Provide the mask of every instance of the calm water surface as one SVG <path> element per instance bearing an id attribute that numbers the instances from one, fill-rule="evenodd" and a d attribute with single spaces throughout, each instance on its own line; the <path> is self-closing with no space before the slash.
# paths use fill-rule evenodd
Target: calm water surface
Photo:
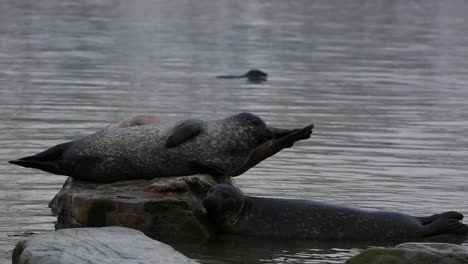
<path id="1" fill-rule="evenodd" d="M 66 178 L 10 165 L 8 160 L 36 153 L 50 146 L 91 133 L 106 126 L 110 121 L 138 114 L 154 114 L 167 121 L 193 117 L 209 119 L 220 118 L 243 111 L 250 111 L 262 116 L 271 126 L 300 127 L 313 122 L 316 126 L 312 138 L 278 154 L 237 179 L 245 192 L 252 195 L 311 199 L 370 208 L 386 209 L 420 215 L 456 210 L 468 215 L 468 142 L 466 130 L 468 121 L 468 1 L 281 1 L 176 0 L 168 1 L 138 1 L 108 0 L 92 1 L 50 0 L 38 1 L 6 0 L 0 3 L 0 262 L 8 263 L 14 243 L 30 232 L 41 233 L 53 230 L 54 219 L 46 205 L 60 189 Z M 227 240 L 203 244 L 173 245 L 187 255 L 205 263 L 343 263 L 346 259 L 372 244 L 242 241 Z M 220 74 L 240 74 L 251 68 L 260 68 L 270 73 L 268 83 L 250 84 L 240 80 L 220 80 L 213 77 Z"/>

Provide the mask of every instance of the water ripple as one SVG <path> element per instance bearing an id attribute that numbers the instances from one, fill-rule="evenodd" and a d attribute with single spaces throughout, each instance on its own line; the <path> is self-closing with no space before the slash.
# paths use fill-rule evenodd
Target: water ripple
<path id="1" fill-rule="evenodd" d="M 111 121 L 138 114 L 154 114 L 165 120 L 178 120 L 193 117 L 215 119 L 243 111 L 253 111 L 274 127 L 299 127 L 315 123 L 313 137 L 279 153 L 236 179 L 246 193 L 261 196 L 310 199 L 369 208 L 386 209 L 421 215 L 456 209 L 466 214 L 468 142 L 465 131 L 468 124 L 468 64 L 468 21 L 465 2 L 412 1 L 408 3 L 381 1 L 317 2 L 301 1 L 203 1 L 191 4 L 184 0 L 166 1 L 44 1 L 4 1 L 0 4 L 0 136 L 0 207 L 0 260 L 7 261 L 18 234 L 46 232 L 53 229 L 53 218 L 46 204 L 61 187 L 65 177 L 9 165 L 6 161 L 39 152 L 46 148 L 102 129 Z M 249 240 L 238 243 L 226 241 L 217 245 L 176 245 L 182 252 L 205 263 L 237 263 L 241 260 L 259 263 L 341 263 L 370 244 L 269 243 Z M 222 74 L 241 74 L 251 68 L 265 69 L 269 74 L 268 82 L 254 85 L 241 80 L 220 80 L 213 77 Z"/>

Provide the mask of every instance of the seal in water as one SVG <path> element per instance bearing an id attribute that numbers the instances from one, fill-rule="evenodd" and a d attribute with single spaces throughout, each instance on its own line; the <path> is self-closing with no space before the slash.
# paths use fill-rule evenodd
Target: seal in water
<path id="1" fill-rule="evenodd" d="M 282 130 L 275 131 L 268 128 L 262 119 L 250 113 L 243 113 L 223 119 L 212 121 L 204 121 L 191 119 L 183 121 L 174 125 L 148 125 L 102 130 L 82 138 L 55 146 L 35 155 L 11 161 L 10 163 L 22 166 L 40 169 L 51 173 L 70 176 L 76 179 L 103 182 L 107 182 L 134 179 L 151 179 L 156 177 L 192 175 L 198 173 L 207 173 L 215 176 L 224 176 L 243 168 L 256 148 L 273 138 L 275 132 L 281 135 Z"/>
<path id="2" fill-rule="evenodd" d="M 443 234 L 466 235 L 468 230 L 468 226 L 460 222 L 463 218 L 462 214 L 452 211 L 425 217 L 416 217 L 401 213 L 387 211 L 367 210 L 304 200 L 253 197 L 245 195 L 236 187 L 226 184 L 217 184 L 210 189 L 203 201 L 208 217 L 222 233 L 228 233 L 246 236 L 277 239 L 328 240 L 381 241 L 400 241 Z"/>
<path id="3" fill-rule="evenodd" d="M 226 75 L 216 76 L 216 78 L 224 79 L 243 78 L 247 78 L 248 81 L 253 82 L 263 82 L 267 80 L 268 74 L 260 70 L 256 69 L 252 69 L 243 75 Z"/>

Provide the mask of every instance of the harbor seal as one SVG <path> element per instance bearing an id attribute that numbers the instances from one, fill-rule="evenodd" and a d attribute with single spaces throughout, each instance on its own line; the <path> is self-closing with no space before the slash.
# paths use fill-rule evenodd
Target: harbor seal
<path id="1" fill-rule="evenodd" d="M 228 176 L 238 176 L 244 173 L 259 163 L 277 153 L 285 148 L 289 148 L 293 146 L 295 142 L 310 138 L 314 125 L 311 124 L 305 127 L 293 129 L 284 129 L 272 127 L 269 127 L 275 137 L 257 147 L 249 157 L 246 163 L 241 167 L 236 170 L 230 172 Z M 111 123 L 106 129 L 122 128 L 134 126 L 161 124 L 161 121 L 158 117 L 146 115 L 137 116 L 131 117 Z"/>
<path id="2" fill-rule="evenodd" d="M 268 74 L 260 70 L 256 69 L 251 69 L 246 73 L 242 75 L 224 75 L 216 76 L 216 78 L 223 79 L 246 78 L 250 82 L 263 82 L 267 80 Z"/>
<path id="3" fill-rule="evenodd" d="M 217 184 L 210 189 L 203 200 L 203 204 L 206 208 L 208 219 L 213 222 L 220 232 L 262 238 L 281 239 L 317 240 L 322 241 L 329 240 L 382 241 L 400 241 L 444 234 L 467 235 L 468 226 L 460 222 L 463 218 L 462 214 L 452 211 L 425 217 L 416 217 L 401 213 L 387 211 L 367 210 L 348 207 L 312 201 L 293 199 L 263 198 L 244 195 L 238 188 L 227 184 Z"/>
<path id="4" fill-rule="evenodd" d="M 55 146 L 35 155 L 11 161 L 10 163 L 26 167 L 36 168 L 51 173 L 70 176 L 76 179 L 101 182 L 108 182 L 135 179 L 152 179 L 156 177 L 181 176 L 203 173 L 211 174 L 215 177 L 228 175 L 233 171 L 237 171 L 245 165 L 257 147 L 272 139 L 274 133 L 281 134 L 281 130 L 277 131 L 269 129 L 261 118 L 250 113 L 241 113 L 224 119 L 212 121 L 206 121 L 191 119 L 170 125 L 146 125 L 102 130 L 82 138 Z"/>

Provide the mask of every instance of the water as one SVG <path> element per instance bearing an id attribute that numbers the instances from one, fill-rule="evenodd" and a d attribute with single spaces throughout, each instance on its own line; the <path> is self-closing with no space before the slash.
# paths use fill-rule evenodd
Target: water
<path id="1" fill-rule="evenodd" d="M 0 261 L 8 263 L 14 243 L 31 233 L 42 233 L 53 229 L 54 219 L 46 204 L 60 189 L 66 178 L 10 165 L 7 160 L 33 154 L 51 146 L 101 129 L 111 121 L 137 114 L 154 114 L 165 120 L 178 120 L 193 117 L 208 119 L 221 118 L 242 111 L 251 111 L 261 116 L 273 127 L 301 127 L 313 122 L 316 126 L 312 138 L 278 154 L 236 179 L 246 193 L 261 196 L 299 198 L 425 215 L 453 209 L 468 214 L 467 196 L 468 142 L 466 131 L 468 124 L 468 3 L 464 1 L 281 1 L 176 0 L 170 1 L 125 1 L 121 0 L 79 1 L 66 0 L 14 1 L 2 0 L 0 4 L 0 251 Z M 175 246 L 184 253 L 205 263 L 341 263 L 370 244 L 294 242 L 243 241 Z M 240 80 L 221 80 L 213 77 L 222 74 L 241 74 L 252 68 L 259 68 L 269 73 L 269 80 L 262 84 L 250 84 Z"/>

